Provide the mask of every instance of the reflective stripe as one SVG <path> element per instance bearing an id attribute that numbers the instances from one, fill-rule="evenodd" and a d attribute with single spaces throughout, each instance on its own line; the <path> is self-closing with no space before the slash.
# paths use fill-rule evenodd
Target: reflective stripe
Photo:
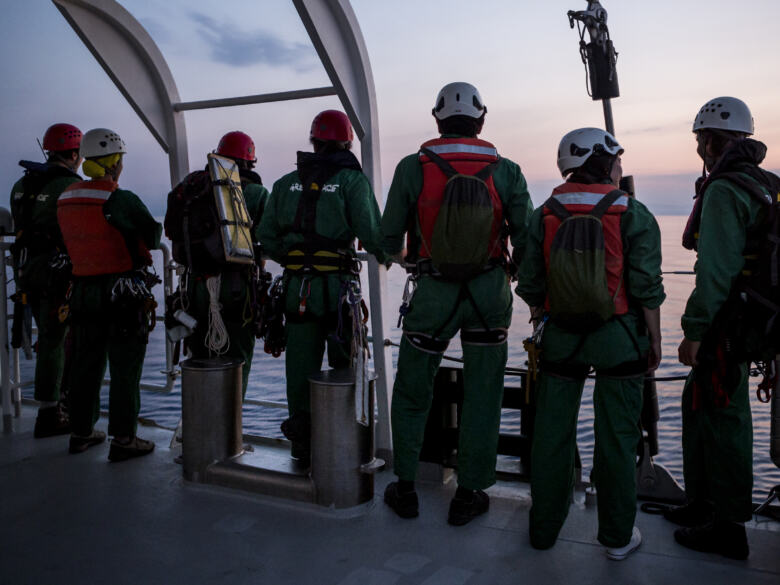
<path id="1" fill-rule="evenodd" d="M 595 206 L 605 196 L 604 194 L 588 192 L 571 192 L 552 195 L 555 199 L 564 205 L 591 205 Z M 623 195 L 616 200 L 611 207 L 627 207 L 628 203 L 628 195 Z"/>
<path id="2" fill-rule="evenodd" d="M 79 198 L 86 199 L 96 199 L 106 201 L 111 196 L 112 192 L 94 189 L 75 189 L 63 192 L 58 199 L 59 200 L 75 199 Z"/>
<path id="3" fill-rule="evenodd" d="M 495 148 L 459 143 L 451 143 L 449 144 L 432 145 L 425 147 L 437 154 L 466 153 L 484 155 L 495 157 L 499 156 Z M 420 157 L 424 156 L 421 152 Z"/>

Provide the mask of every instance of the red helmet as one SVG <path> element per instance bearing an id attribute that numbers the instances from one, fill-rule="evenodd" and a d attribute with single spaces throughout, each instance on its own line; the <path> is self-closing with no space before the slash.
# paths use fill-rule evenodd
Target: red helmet
<path id="1" fill-rule="evenodd" d="M 79 149 L 82 136 L 82 132 L 75 126 L 65 123 L 59 123 L 51 126 L 46 130 L 43 140 L 43 150 L 56 152 L 59 151 L 77 150 Z"/>
<path id="2" fill-rule="evenodd" d="M 338 141 L 351 142 L 353 139 L 353 131 L 349 120 L 346 114 L 337 110 L 326 110 L 317 114 L 312 123 L 310 137 L 324 141 Z"/>
<path id="3" fill-rule="evenodd" d="M 216 150 L 216 154 L 236 159 L 247 160 L 245 161 L 256 162 L 255 147 L 253 140 L 246 134 L 240 131 L 230 131 L 222 137 Z"/>

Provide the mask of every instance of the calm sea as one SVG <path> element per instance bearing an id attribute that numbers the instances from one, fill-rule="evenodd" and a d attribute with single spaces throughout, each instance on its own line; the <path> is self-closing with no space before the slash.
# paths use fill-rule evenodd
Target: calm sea
<path id="1" fill-rule="evenodd" d="M 680 318 L 688 296 L 693 287 L 693 276 L 668 274 L 664 278 L 667 299 L 662 307 L 663 360 L 657 373 L 659 377 L 684 376 L 689 369 L 677 362 L 677 347 L 681 339 Z M 659 454 L 654 461 L 664 464 L 678 480 L 682 483 L 680 399 L 683 382 L 659 382 L 657 386 L 660 413 L 659 430 Z M 758 402 L 755 395 L 756 379 L 751 379 L 751 401 L 754 425 L 754 471 L 755 477 L 754 500 L 763 500 L 770 488 L 780 482 L 780 470 L 774 466 L 769 457 L 770 405 Z M 284 353 L 279 359 L 266 354 L 257 344 L 246 397 L 265 400 L 285 401 Z M 667 272 L 692 270 L 695 255 L 681 247 L 680 240 L 686 217 L 661 215 L 658 219 L 662 231 L 663 270 Z M 142 391 L 141 415 L 165 427 L 174 428 L 179 420 L 181 408 L 180 388 L 178 382 L 169 395 Z M 282 437 L 279 426 L 287 411 L 248 405 L 243 410 L 244 432 L 271 437 Z M 579 417 L 578 442 L 583 463 L 584 477 L 588 477 L 592 461 L 593 429 L 592 382 L 588 382 L 584 392 Z M 519 368 L 525 366 L 526 356 L 521 342 L 530 332 L 528 308 L 515 296 L 508 366 Z M 152 333 L 143 375 L 145 382 L 163 384 L 161 372 L 165 367 L 163 327 L 160 323 Z M 386 336 L 398 343 L 401 331 L 395 327 L 397 312 L 406 275 L 395 265 L 388 275 L 388 296 L 390 306 L 385 313 L 392 316 Z M 502 420 L 502 431 L 510 432 L 519 430 L 519 417 L 507 411 Z M 22 362 L 23 379 L 32 379 L 34 362 Z M 460 348 L 456 337 L 447 354 L 460 358 Z M 162 307 L 162 286 L 157 286 L 156 294 Z M 103 408 L 107 409 L 107 389 L 103 388 Z M 161 273 L 161 256 L 156 254 L 157 271 Z M 25 396 L 32 397 L 32 389 L 25 389 Z M 269 270 L 278 274 L 279 268 L 272 265 Z M 517 380 L 508 379 L 507 384 L 517 384 Z M 395 350 L 393 356 L 394 364 L 397 357 Z"/>

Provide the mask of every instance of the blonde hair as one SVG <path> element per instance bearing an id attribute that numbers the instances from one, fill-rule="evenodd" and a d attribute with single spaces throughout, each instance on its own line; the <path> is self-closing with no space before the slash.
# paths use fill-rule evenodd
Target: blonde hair
<path id="1" fill-rule="evenodd" d="M 121 157 L 121 152 L 93 159 L 86 159 L 83 163 L 82 167 L 84 174 L 91 178 L 101 178 L 105 176 L 107 170 L 113 168 L 119 161 Z"/>

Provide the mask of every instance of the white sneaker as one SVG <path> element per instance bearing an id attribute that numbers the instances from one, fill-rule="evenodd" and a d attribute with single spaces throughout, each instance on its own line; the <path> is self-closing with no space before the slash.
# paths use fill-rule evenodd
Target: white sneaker
<path id="1" fill-rule="evenodd" d="M 616 548 L 606 548 L 606 554 L 609 559 L 614 560 L 624 560 L 633 552 L 638 549 L 642 541 L 642 537 L 638 528 L 634 525 L 631 538 L 628 544 L 622 547 Z"/>

